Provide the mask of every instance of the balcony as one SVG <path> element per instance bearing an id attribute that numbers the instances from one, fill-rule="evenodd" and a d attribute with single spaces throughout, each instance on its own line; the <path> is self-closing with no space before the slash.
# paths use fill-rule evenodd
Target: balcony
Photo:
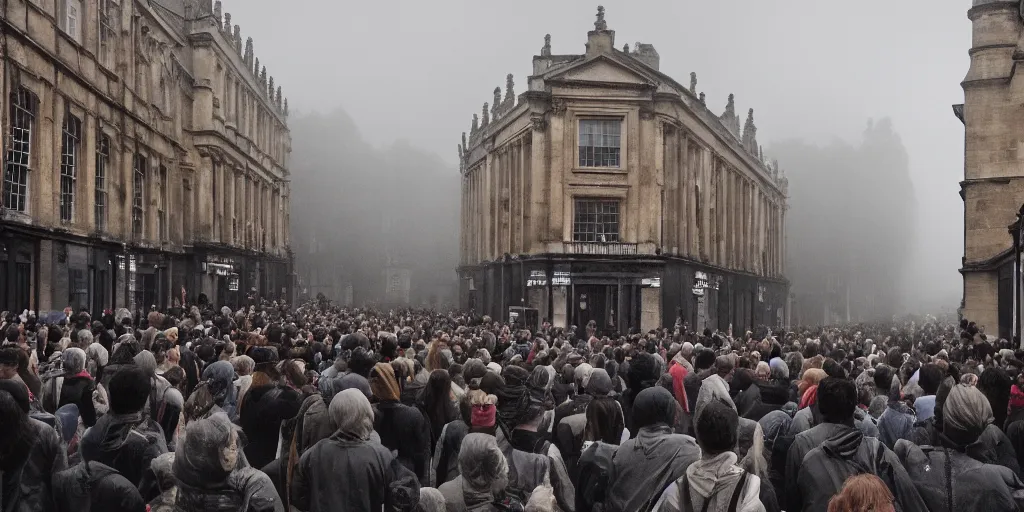
<path id="1" fill-rule="evenodd" d="M 568 254 L 595 255 L 614 256 L 634 256 L 639 254 L 639 244 L 635 243 L 612 243 L 590 242 L 564 242 L 563 253 Z"/>

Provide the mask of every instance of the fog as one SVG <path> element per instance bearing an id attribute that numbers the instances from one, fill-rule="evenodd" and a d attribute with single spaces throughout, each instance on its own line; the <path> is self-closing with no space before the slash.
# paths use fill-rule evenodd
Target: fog
<path id="1" fill-rule="evenodd" d="M 731 92 L 737 96 L 737 111 L 755 107 L 759 138 L 769 156 L 777 158 L 790 177 L 789 266 L 794 292 L 822 287 L 815 272 L 797 262 L 818 261 L 849 270 L 839 274 L 860 283 L 850 307 L 866 315 L 956 308 L 961 291 L 963 204 L 958 194 L 963 162 L 963 127 L 949 105 L 962 102 L 971 36 L 967 0 L 755 1 L 604 0 L 609 28 L 616 31 L 617 43 L 651 42 L 661 55 L 661 70 L 683 82 L 695 71 L 710 108 L 719 114 Z M 384 249 L 403 266 L 417 262 L 438 281 L 421 281 L 413 294 L 423 300 L 445 292 L 440 282 L 453 279 L 457 256 L 458 167 L 455 147 L 472 117 L 511 71 L 521 92 L 545 33 L 551 33 L 554 53 L 582 53 L 597 2 L 524 0 L 513 3 L 466 0 L 363 2 L 328 0 L 225 0 L 224 8 L 242 28 L 242 37 L 254 37 L 256 54 L 290 99 L 293 143 L 293 247 L 301 274 L 312 238 L 331 246 L 326 262 L 352 283 L 354 300 L 376 300 L 383 290 Z M 869 120 L 874 120 L 876 141 L 866 136 Z"/>

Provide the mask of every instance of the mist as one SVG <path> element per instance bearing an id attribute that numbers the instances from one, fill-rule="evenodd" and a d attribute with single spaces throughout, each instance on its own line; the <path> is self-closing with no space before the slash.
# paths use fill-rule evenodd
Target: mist
<path id="1" fill-rule="evenodd" d="M 825 2 L 818 0 L 715 2 L 655 0 L 602 0 L 618 43 L 653 43 L 661 56 L 661 71 L 683 82 L 695 71 L 709 108 L 720 114 L 730 93 L 736 94 L 737 111 L 755 108 L 759 140 L 790 178 L 788 264 L 794 292 L 822 287 L 819 276 L 803 276 L 804 262 L 823 261 L 838 269 L 851 257 L 856 264 L 843 274 L 866 289 L 851 291 L 851 316 L 954 309 L 960 302 L 963 208 L 958 182 L 963 179 L 963 127 L 949 107 L 962 102 L 971 36 L 968 0 Z M 506 73 L 512 73 L 521 92 L 545 34 L 551 34 L 554 53 L 582 53 L 597 2 L 524 0 L 514 4 L 465 0 L 372 2 L 304 1 L 285 4 L 277 0 L 225 0 L 224 8 L 255 42 L 256 54 L 283 87 L 292 107 L 292 245 L 301 275 L 313 233 L 319 243 L 330 243 L 338 281 L 352 282 L 354 301 L 373 300 L 385 288 L 379 270 L 397 236 L 400 248 L 436 278 L 454 281 L 457 262 L 459 180 L 455 145 L 495 86 L 503 86 Z M 410 235 L 382 230 L 384 212 Z M 872 118 L 879 141 L 869 141 L 867 125 Z M 438 290 L 423 290 L 419 299 L 444 295 Z M 873 155 L 874 144 L 889 144 L 883 154 Z"/>

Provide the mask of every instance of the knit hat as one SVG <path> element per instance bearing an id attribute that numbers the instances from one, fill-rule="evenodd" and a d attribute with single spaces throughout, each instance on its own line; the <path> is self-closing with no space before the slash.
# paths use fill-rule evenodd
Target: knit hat
<path id="1" fill-rule="evenodd" d="M 612 380 L 606 370 L 602 368 L 597 368 L 592 371 L 585 389 L 587 393 L 593 397 L 607 396 L 612 392 L 613 386 Z"/>

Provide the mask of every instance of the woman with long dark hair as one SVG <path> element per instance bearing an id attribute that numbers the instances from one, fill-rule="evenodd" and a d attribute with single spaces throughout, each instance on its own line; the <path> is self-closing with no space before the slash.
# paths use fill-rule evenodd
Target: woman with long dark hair
<path id="1" fill-rule="evenodd" d="M 458 418 L 459 414 L 451 398 L 451 380 L 447 370 L 432 370 L 420 402 L 420 407 L 429 422 L 431 430 L 431 454 L 437 442 L 444 425 Z"/>

